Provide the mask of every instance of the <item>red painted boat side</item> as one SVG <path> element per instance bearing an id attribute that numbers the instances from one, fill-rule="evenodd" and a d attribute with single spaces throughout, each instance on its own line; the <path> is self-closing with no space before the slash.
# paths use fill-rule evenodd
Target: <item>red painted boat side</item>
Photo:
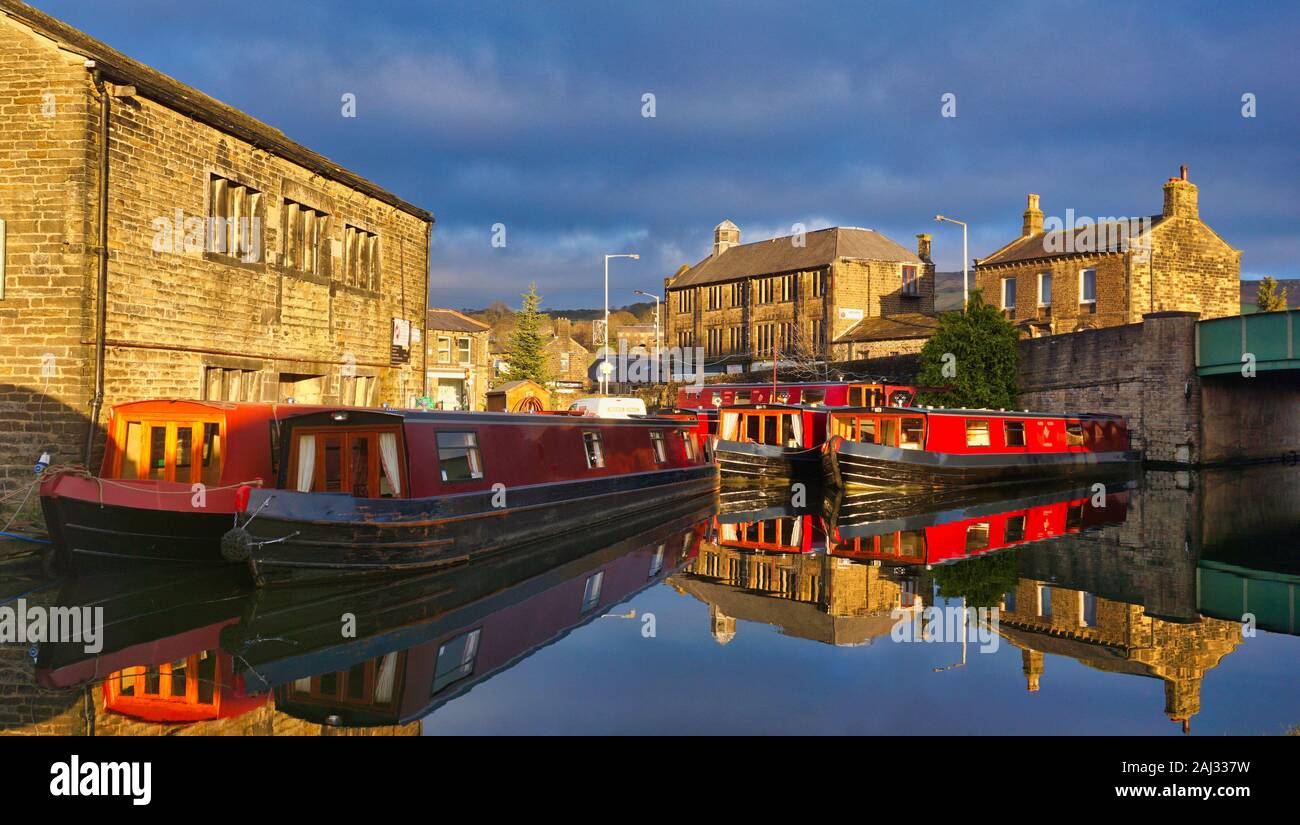
<path id="1" fill-rule="evenodd" d="M 774 384 L 711 384 L 698 387 L 689 386 L 679 389 L 676 406 L 685 409 L 732 406 L 746 404 L 822 404 L 828 406 L 842 406 L 851 404 L 874 405 L 880 404 L 907 405 L 915 402 L 916 394 L 929 388 L 903 384 L 862 382 L 778 382 Z M 863 389 L 868 395 L 851 392 Z"/>

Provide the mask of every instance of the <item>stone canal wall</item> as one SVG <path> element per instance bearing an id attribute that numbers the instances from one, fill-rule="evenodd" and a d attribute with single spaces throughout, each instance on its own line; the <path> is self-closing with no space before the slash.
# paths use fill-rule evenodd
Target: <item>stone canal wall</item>
<path id="1" fill-rule="evenodd" d="M 1201 400 L 1195 368 L 1195 323 L 1199 315 L 1189 312 L 1163 312 L 1146 315 L 1144 322 L 1021 341 L 1019 407 L 1032 410 L 1102 412 L 1123 415 L 1133 432 L 1133 447 L 1142 451 L 1148 463 L 1193 464 L 1201 462 L 1199 430 Z"/>

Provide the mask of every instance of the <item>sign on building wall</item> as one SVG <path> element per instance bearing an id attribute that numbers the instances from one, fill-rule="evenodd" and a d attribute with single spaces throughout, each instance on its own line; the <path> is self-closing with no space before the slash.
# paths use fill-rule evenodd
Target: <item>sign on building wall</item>
<path id="1" fill-rule="evenodd" d="M 607 331 L 606 322 L 602 319 L 593 320 L 593 344 L 599 346 L 605 346 L 607 338 Z"/>
<path id="2" fill-rule="evenodd" d="M 392 342 L 390 363 L 394 365 L 410 363 L 411 327 L 410 320 L 394 318 L 392 329 Z"/>
<path id="3" fill-rule="evenodd" d="M 864 316 L 864 312 L 862 309 L 846 308 L 840 308 L 838 311 L 838 316 L 840 320 L 862 320 Z"/>

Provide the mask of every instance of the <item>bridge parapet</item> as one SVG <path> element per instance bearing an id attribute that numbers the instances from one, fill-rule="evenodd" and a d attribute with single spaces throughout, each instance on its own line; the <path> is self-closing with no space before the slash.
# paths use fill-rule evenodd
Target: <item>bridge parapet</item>
<path id="1" fill-rule="evenodd" d="M 1241 372 L 1248 360 L 1254 371 L 1295 370 L 1300 368 L 1300 309 L 1235 316 L 1198 321 L 1196 331 L 1196 369 L 1199 376 L 1221 375 Z"/>

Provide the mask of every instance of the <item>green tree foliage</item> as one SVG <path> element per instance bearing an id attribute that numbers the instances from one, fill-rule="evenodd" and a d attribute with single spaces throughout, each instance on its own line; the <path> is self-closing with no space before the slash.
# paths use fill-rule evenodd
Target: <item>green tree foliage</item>
<path id="1" fill-rule="evenodd" d="M 922 394 L 921 403 L 939 406 L 984 409 L 1012 409 L 1017 395 L 1018 340 L 1020 333 L 997 308 L 984 302 L 979 290 L 971 290 L 966 310 L 941 314 L 938 329 L 925 345 L 920 355 L 921 369 L 918 378 L 921 385 L 947 388 L 944 392 Z"/>
<path id="2" fill-rule="evenodd" d="M 1288 307 L 1287 289 L 1283 288 L 1279 289 L 1276 280 L 1266 275 L 1259 283 L 1256 302 L 1257 308 L 1261 312 L 1285 311 Z"/>
<path id="3" fill-rule="evenodd" d="M 507 359 L 509 380 L 530 379 L 542 385 L 548 380 L 546 359 L 541 331 L 543 316 L 538 310 L 541 298 L 536 292 L 536 285 L 532 282 L 528 292 L 522 295 L 523 300 L 521 309 L 515 316 L 515 326 L 508 339 Z"/>
<path id="4" fill-rule="evenodd" d="M 947 599 L 964 598 L 967 607 L 993 607 L 999 605 L 1005 594 L 1014 590 L 1018 583 L 1018 550 L 1013 549 L 1009 551 L 989 554 L 951 564 L 938 565 L 933 569 L 932 574 L 940 589 L 940 596 Z"/>

